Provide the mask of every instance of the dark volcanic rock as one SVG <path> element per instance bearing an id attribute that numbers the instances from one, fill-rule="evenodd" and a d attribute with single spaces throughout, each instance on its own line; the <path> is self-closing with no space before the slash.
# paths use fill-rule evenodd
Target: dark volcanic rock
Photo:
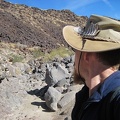
<path id="1" fill-rule="evenodd" d="M 18 42 L 22 44 L 28 45 L 31 46 L 38 46 L 44 51 L 48 52 L 52 49 L 57 47 L 62 44 L 66 45 L 66 44 L 63 39 L 62 33 L 62 29 L 64 26 L 69 24 L 78 26 L 78 25 L 82 26 L 84 25 L 86 20 L 87 20 L 87 17 L 79 16 L 76 15 L 72 12 L 68 10 L 52 10 L 54 9 L 48 10 L 43 10 L 33 7 L 29 7 L 24 5 L 12 4 L 8 2 L 1 0 L 0 3 L 0 41 L 11 42 L 15 43 Z"/>

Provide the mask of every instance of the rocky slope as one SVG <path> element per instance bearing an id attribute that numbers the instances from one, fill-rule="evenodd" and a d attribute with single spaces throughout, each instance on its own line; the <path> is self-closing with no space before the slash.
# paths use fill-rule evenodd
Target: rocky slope
<path id="1" fill-rule="evenodd" d="M 65 43 L 62 36 L 62 28 L 66 25 L 71 24 L 69 25 L 74 25 L 78 26 L 78 25 L 82 26 L 84 25 L 86 20 L 87 20 L 87 17 L 82 16 L 78 16 L 76 15 L 72 12 L 68 10 L 52 10 L 54 9 L 48 10 L 43 10 L 33 7 L 29 7 L 24 5 L 12 4 L 2 0 L 0 2 L 0 41 L 10 42 L 15 43 L 19 42 L 19 43 L 31 46 L 39 46 L 41 50 L 50 52 L 49 51 L 54 48 L 59 47 L 59 45 L 64 44 L 65 46 Z"/>
<path id="2" fill-rule="evenodd" d="M 63 10 L 59 11 L 55 10 L 42 10 L 37 8 L 29 7 L 24 5 L 12 4 L 2 0 L 0 0 L 0 120 L 71 120 L 70 116 L 71 112 L 74 102 L 74 95 L 77 90 L 81 89 L 81 86 L 73 85 L 73 77 L 72 75 L 74 66 L 74 61 L 73 56 L 69 56 L 69 54 L 65 53 L 68 57 L 66 58 L 57 57 L 51 61 L 47 62 L 41 61 L 41 58 L 45 57 L 46 53 L 50 52 L 54 48 L 61 46 L 67 46 L 63 39 L 62 34 L 62 28 L 66 25 L 70 24 L 83 26 L 86 23 L 87 17 L 82 16 L 78 16 L 68 10 Z M 56 99 L 57 95 L 59 95 L 57 101 Z M 40 53 L 39 49 L 44 53 Z M 47 90 L 46 87 L 51 89 Z M 50 77 L 52 72 L 52 78 Z M 53 94 L 51 94 L 51 90 Z"/>
<path id="3" fill-rule="evenodd" d="M 74 56 L 69 56 L 65 58 L 55 59 L 52 61 L 47 62 L 43 62 L 42 63 L 40 59 L 33 59 L 33 57 L 30 51 L 31 49 L 27 47 L 20 44 L 17 44 L 3 43 L 1 41 L 0 46 L 0 120 L 67 120 L 71 120 L 70 117 L 71 111 L 74 104 L 75 93 L 82 88 L 81 87 L 81 86 L 73 84 L 73 76 L 72 76 L 74 68 Z M 19 55 L 25 58 L 23 59 L 22 60 L 19 56 Z M 25 53 L 22 48 L 27 49 Z"/>

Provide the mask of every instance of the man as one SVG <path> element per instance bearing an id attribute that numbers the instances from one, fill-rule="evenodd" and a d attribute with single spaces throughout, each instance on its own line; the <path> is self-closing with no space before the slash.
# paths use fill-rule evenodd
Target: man
<path id="1" fill-rule="evenodd" d="M 118 70 L 120 63 L 120 21 L 107 17 L 94 15 L 91 15 L 85 27 L 83 28 L 79 27 L 69 26 L 64 27 L 63 31 L 63 35 L 66 41 L 71 47 L 75 49 L 75 82 L 79 83 L 83 81 L 85 85 L 76 95 L 76 100 L 75 105 L 72 112 L 72 120 L 120 120 L 120 71 Z"/>

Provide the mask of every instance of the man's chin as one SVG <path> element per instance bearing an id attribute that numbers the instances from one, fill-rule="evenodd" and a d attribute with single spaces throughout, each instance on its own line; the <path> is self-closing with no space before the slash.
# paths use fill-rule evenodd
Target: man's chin
<path id="1" fill-rule="evenodd" d="M 84 84 L 85 82 L 85 80 L 81 75 L 77 74 L 77 73 L 74 69 L 74 83 L 79 84 Z"/>

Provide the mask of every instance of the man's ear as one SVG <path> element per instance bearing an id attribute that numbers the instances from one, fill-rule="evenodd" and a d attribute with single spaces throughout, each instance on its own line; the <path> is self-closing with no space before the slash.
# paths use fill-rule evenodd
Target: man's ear
<path id="1" fill-rule="evenodd" d="M 90 53 L 88 52 L 84 52 L 83 55 L 83 59 L 87 64 L 90 60 Z"/>
<path id="2" fill-rule="evenodd" d="M 84 52 L 83 54 L 83 58 L 86 63 L 94 62 L 96 58 L 95 55 L 95 53 L 88 52 Z"/>

